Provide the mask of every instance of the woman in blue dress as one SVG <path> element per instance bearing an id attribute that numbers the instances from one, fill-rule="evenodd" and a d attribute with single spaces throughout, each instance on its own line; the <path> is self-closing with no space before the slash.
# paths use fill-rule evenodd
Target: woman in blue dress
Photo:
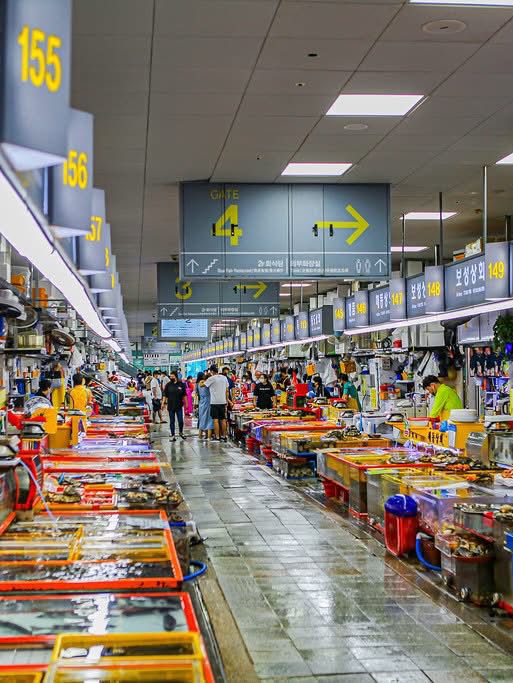
<path id="1" fill-rule="evenodd" d="M 214 426 L 210 413 L 210 393 L 209 388 L 205 386 L 205 382 L 207 375 L 200 371 L 197 376 L 196 385 L 196 389 L 198 396 L 198 419 L 199 439 L 211 439 Z"/>

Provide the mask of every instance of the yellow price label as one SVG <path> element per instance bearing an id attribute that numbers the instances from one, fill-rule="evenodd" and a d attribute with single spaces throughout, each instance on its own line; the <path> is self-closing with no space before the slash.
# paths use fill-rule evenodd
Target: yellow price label
<path id="1" fill-rule="evenodd" d="M 302 319 L 299 321 L 300 327 L 300 329 L 305 330 L 307 329 L 308 325 L 307 321 L 306 319 Z"/>
<path id="2" fill-rule="evenodd" d="M 103 218 L 100 216 L 91 216 L 90 231 L 86 236 L 86 240 L 91 241 L 95 241 L 99 242 L 101 239 L 101 234 L 103 222 Z"/>
<path id="3" fill-rule="evenodd" d="M 367 305 L 363 302 L 359 302 L 361 303 L 357 303 L 356 308 L 356 313 L 362 315 L 366 314 L 367 310 Z"/>
<path id="4" fill-rule="evenodd" d="M 344 319 L 345 315 L 344 309 L 340 308 L 336 308 L 338 309 L 335 309 L 335 315 L 336 319 L 342 320 Z"/>
<path id="5" fill-rule="evenodd" d="M 391 293 L 391 301 L 393 305 L 398 306 L 402 305 L 403 303 L 403 292 L 395 292 Z"/>
<path id="6" fill-rule="evenodd" d="M 428 282 L 427 285 L 427 294 L 429 297 L 433 297 L 440 296 L 441 292 L 441 284 L 438 280 L 433 282 Z"/>
<path id="7" fill-rule="evenodd" d="M 60 89 L 62 81 L 62 69 L 61 58 L 58 51 L 62 46 L 62 41 L 60 37 L 55 35 L 48 35 L 42 30 L 24 25 L 18 36 L 18 43 L 21 49 L 21 81 L 30 83 L 37 88 L 45 86 L 51 92 L 56 92 Z"/>
<path id="8" fill-rule="evenodd" d="M 488 264 L 488 273 L 490 279 L 504 279 L 506 270 L 504 261 L 495 261 L 497 262 L 492 262 Z"/>
<path id="9" fill-rule="evenodd" d="M 86 153 L 71 149 L 68 153 L 68 158 L 63 164 L 63 184 L 72 187 L 79 187 L 79 189 L 86 189 L 88 181 L 88 156 Z"/>

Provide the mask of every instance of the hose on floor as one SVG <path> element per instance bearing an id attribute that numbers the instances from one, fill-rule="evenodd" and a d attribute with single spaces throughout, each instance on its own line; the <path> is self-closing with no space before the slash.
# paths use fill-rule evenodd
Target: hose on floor
<path id="1" fill-rule="evenodd" d="M 441 566 L 437 566 L 432 564 L 425 559 L 422 552 L 422 546 L 421 542 L 423 538 L 428 538 L 426 535 L 419 532 L 416 537 L 416 551 L 417 557 L 420 563 L 425 567 L 433 571 L 441 571 Z"/>
<path id="2" fill-rule="evenodd" d="M 197 578 L 202 575 L 206 572 L 208 567 L 206 563 L 199 561 L 195 560 L 191 560 L 189 564 L 195 567 L 198 567 L 197 571 L 194 572 L 183 577 L 183 582 L 191 581 Z"/>

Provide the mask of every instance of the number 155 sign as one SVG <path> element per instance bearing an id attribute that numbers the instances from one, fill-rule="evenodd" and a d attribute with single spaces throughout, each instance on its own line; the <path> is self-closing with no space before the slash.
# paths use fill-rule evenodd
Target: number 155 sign
<path id="1" fill-rule="evenodd" d="M 66 158 L 70 84 L 71 26 L 71 0 L 0 0 L 0 76 L 1 80 L 0 121 L 0 141 L 4 150 L 16 170 L 28 170 L 62 163 Z"/>

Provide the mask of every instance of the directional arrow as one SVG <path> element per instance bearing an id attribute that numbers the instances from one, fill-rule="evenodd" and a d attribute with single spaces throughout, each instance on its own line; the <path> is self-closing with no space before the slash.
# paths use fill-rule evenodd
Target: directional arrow
<path id="1" fill-rule="evenodd" d="M 248 289 L 254 289 L 258 290 L 253 294 L 253 299 L 258 299 L 266 291 L 267 285 L 263 282 L 259 281 L 258 283 L 254 284 L 236 285 L 233 290 L 236 292 L 241 289 L 245 292 Z"/>
<path id="2" fill-rule="evenodd" d="M 356 220 L 352 221 L 323 221 L 317 222 L 315 227 L 319 228 L 328 229 L 332 228 L 339 229 L 350 229 L 354 228 L 354 232 L 345 240 L 347 244 L 351 245 L 359 239 L 369 227 L 369 223 L 361 215 L 352 205 L 348 204 L 345 208 L 348 213 Z"/>
<path id="3" fill-rule="evenodd" d="M 194 273 L 194 271 L 195 267 L 199 267 L 199 263 L 196 260 L 192 259 L 186 263 L 186 267 L 190 267 L 192 273 Z"/>
<path id="4" fill-rule="evenodd" d="M 379 267 L 379 271 L 380 273 L 382 272 L 382 268 L 386 268 L 386 262 L 382 259 L 381 258 L 377 260 L 374 265 Z"/>
<path id="5" fill-rule="evenodd" d="M 169 310 L 165 307 L 162 307 L 161 310 L 161 317 L 167 315 L 167 310 Z"/>

